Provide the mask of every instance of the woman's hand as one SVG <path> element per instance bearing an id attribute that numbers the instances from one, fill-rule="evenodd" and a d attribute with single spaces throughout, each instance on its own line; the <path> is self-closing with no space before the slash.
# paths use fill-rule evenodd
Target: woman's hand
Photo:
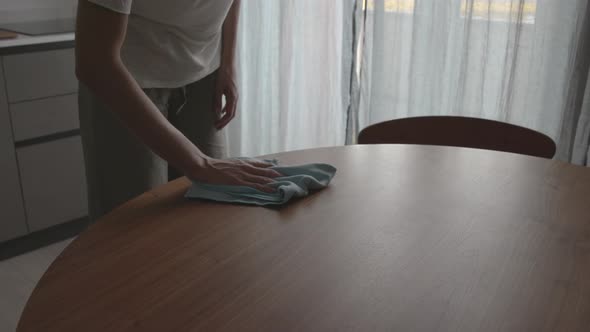
<path id="1" fill-rule="evenodd" d="M 216 88 L 214 110 L 217 114 L 219 119 L 215 124 L 216 130 L 221 130 L 235 117 L 238 100 L 238 90 L 236 82 L 236 70 L 235 66 L 236 50 L 236 40 L 239 17 L 240 5 L 240 0 L 233 0 L 231 7 L 227 15 L 222 28 L 222 50 L 220 67 L 218 74 Z M 225 96 L 226 106 L 222 108 L 222 101 L 224 95 Z"/>
<path id="2" fill-rule="evenodd" d="M 190 174 L 188 174 L 189 178 L 203 183 L 225 185 L 234 185 L 251 187 L 264 192 L 274 192 L 275 190 L 267 185 L 275 180 L 274 178 L 282 176 L 279 172 L 271 169 L 272 164 L 260 161 L 240 160 L 233 159 L 223 160 L 207 158 Z"/>
<path id="3" fill-rule="evenodd" d="M 219 130 L 223 129 L 235 116 L 239 96 L 235 76 L 235 70 L 232 68 L 225 68 L 223 67 L 218 70 L 215 94 L 214 110 L 218 116 L 218 119 L 215 124 L 216 129 Z M 225 100 L 226 102 L 224 108 L 222 105 L 223 96 L 225 96 Z"/>

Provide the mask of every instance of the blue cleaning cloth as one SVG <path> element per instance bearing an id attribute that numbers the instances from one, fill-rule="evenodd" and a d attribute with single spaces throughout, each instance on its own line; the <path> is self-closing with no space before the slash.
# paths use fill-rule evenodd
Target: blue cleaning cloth
<path id="1" fill-rule="evenodd" d="M 242 186 L 220 185 L 214 185 L 194 182 L 185 195 L 186 198 L 195 198 L 230 203 L 236 203 L 263 206 L 276 205 L 282 205 L 288 202 L 295 197 L 303 197 L 309 195 L 310 191 L 318 190 L 327 187 L 334 176 L 336 172 L 336 168 L 330 165 L 318 163 L 285 167 L 279 166 L 270 167 L 285 176 L 276 178 L 269 186 L 277 190 L 272 193 L 266 193 L 250 187 Z M 276 165 L 277 161 L 269 161 Z"/>

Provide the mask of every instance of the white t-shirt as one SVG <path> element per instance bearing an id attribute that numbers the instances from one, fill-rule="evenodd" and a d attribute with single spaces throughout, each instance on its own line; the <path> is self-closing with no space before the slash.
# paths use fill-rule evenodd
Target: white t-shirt
<path id="1" fill-rule="evenodd" d="M 233 0 L 87 0 L 93 3 L 120 13 L 129 14 L 127 33 L 121 52 L 122 60 L 142 88 L 175 88 L 197 81 L 215 71 L 220 66 L 222 26 Z"/>

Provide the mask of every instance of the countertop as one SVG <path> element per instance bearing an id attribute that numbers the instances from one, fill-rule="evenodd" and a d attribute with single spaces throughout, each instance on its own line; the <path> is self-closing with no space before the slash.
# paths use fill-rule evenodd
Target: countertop
<path id="1" fill-rule="evenodd" d="M 62 34 L 57 34 L 38 36 L 28 36 L 20 34 L 17 38 L 0 40 L 0 56 L 4 55 L 40 51 L 58 49 L 74 47 L 75 33 L 64 33 Z"/>

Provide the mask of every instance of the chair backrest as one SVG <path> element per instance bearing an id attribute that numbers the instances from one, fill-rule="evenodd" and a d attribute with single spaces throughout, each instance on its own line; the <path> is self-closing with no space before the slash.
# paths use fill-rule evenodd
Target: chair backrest
<path id="1" fill-rule="evenodd" d="M 411 144 L 434 145 L 464 147 L 509 152 L 552 159 L 556 150 L 556 146 L 552 139 L 542 133 L 526 128 L 502 122 L 475 118 L 447 116 L 429 116 L 423 117 L 406 118 L 388 121 L 372 125 L 362 130 L 358 138 L 359 144 Z"/>

